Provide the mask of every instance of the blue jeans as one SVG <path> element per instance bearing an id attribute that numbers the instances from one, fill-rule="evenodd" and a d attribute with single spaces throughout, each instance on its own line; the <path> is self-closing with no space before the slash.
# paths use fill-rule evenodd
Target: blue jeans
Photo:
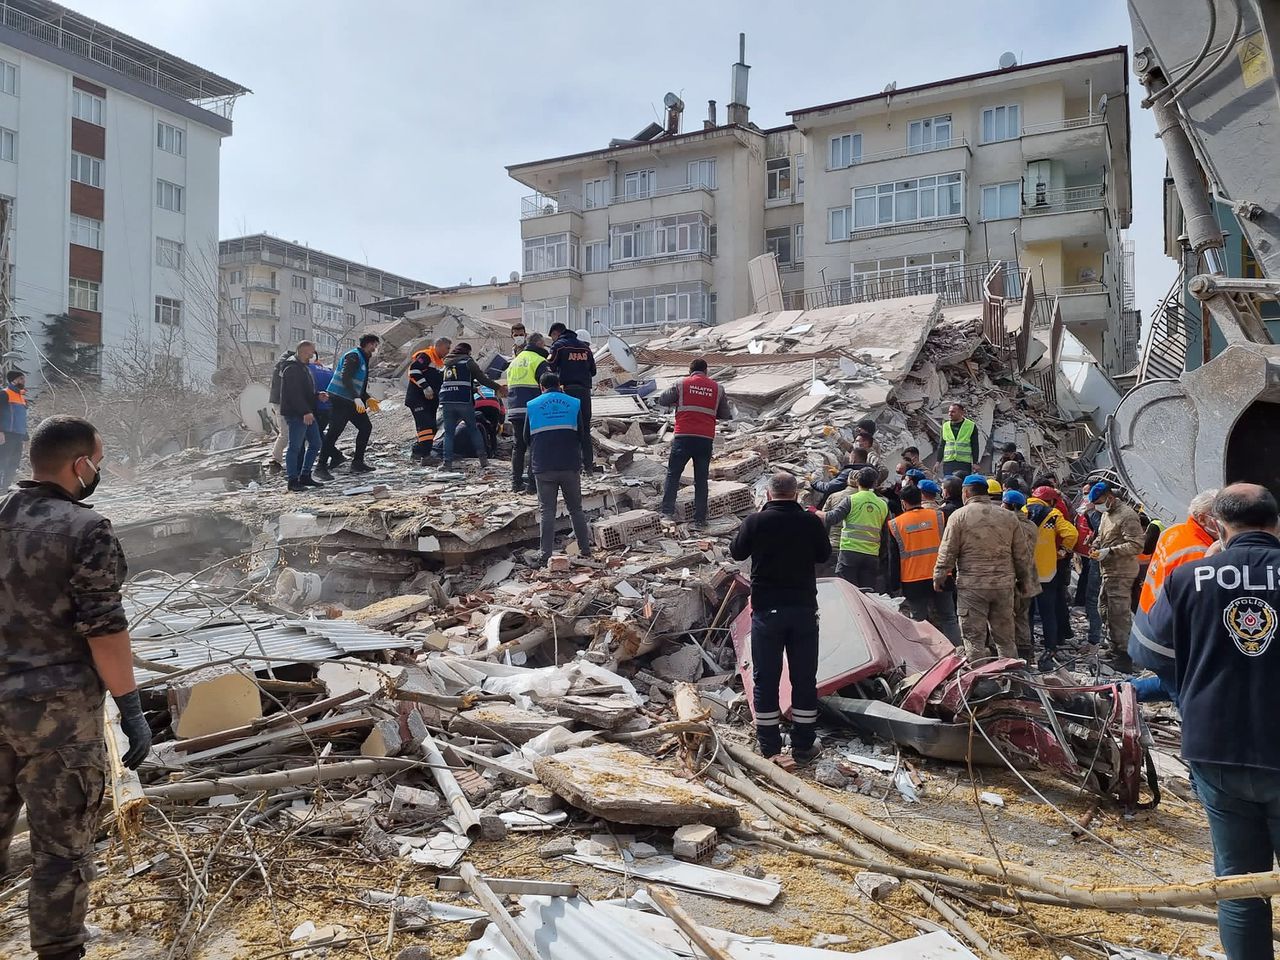
<path id="1" fill-rule="evenodd" d="M 480 457 L 484 460 L 486 447 L 484 438 L 478 426 L 475 407 L 470 403 L 445 403 L 440 406 L 443 412 L 444 436 L 444 462 L 453 461 L 455 432 L 459 423 L 469 427 L 474 447 Z"/>
<path id="2" fill-rule="evenodd" d="M 665 515 L 674 515 L 682 474 L 687 464 L 692 460 L 694 471 L 694 503 L 693 520 L 697 523 L 706 523 L 708 510 L 709 476 L 713 450 L 713 442 L 711 438 L 683 435 L 675 438 L 671 446 L 661 510 Z"/>
<path id="3" fill-rule="evenodd" d="M 288 428 L 288 443 L 286 457 L 286 469 L 288 481 L 296 481 L 305 475 L 310 475 L 321 445 L 321 437 L 318 423 L 305 424 L 302 417 L 285 417 Z"/>
<path id="4" fill-rule="evenodd" d="M 1217 877 L 1271 871 L 1280 852 L 1280 771 L 1223 764 L 1192 762 L 1192 777 L 1208 818 L 1214 851 L 1214 869 Z M 1274 960 L 1271 925 L 1271 906 L 1269 901 L 1256 898 L 1218 902 L 1218 927 L 1221 941 L 1230 960 Z"/>
<path id="5" fill-rule="evenodd" d="M 1042 592 L 1032 599 L 1032 608 L 1028 615 L 1030 620 L 1036 616 L 1040 619 L 1043 635 L 1045 652 L 1055 652 L 1060 645 L 1058 603 L 1060 595 L 1057 583 L 1057 573 L 1053 579 L 1042 583 Z"/>

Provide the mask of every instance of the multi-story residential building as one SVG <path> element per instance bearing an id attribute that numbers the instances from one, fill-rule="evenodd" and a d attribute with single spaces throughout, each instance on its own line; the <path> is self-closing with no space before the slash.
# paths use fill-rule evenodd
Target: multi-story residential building
<path id="1" fill-rule="evenodd" d="M 13 205 L 11 302 L 0 319 L 22 333 L 12 339 L 34 383 L 41 379 L 40 343 L 49 317 L 71 316 L 71 332 L 84 357 L 100 358 L 103 349 L 150 350 L 201 380 L 213 373 L 217 324 L 216 299 L 202 294 L 216 287 L 220 143 L 232 133 L 231 106 L 248 89 L 103 24 L 47 0 L 17 0 L 0 6 L 0 194 Z"/>
<path id="2" fill-rule="evenodd" d="M 363 324 L 383 321 L 385 317 L 364 305 L 387 298 L 402 297 L 430 288 L 428 284 L 318 251 L 306 246 L 260 233 L 219 242 L 221 325 L 219 344 L 219 366 L 251 371 L 273 361 L 284 348 L 306 338 L 316 342 L 320 357 L 329 359 L 358 340 Z"/>
<path id="3" fill-rule="evenodd" d="M 1126 50 L 1122 47 L 996 70 L 792 111 L 793 124 L 764 130 L 747 121 L 745 63 L 736 64 L 733 98 L 725 124 L 716 123 L 714 103 L 702 130 L 680 133 L 680 112 L 669 107 L 666 125 L 652 124 L 634 138 L 611 143 L 609 148 L 508 167 L 510 176 L 537 192 L 521 201 L 525 322 L 544 327 L 554 320 L 623 332 L 674 322 L 715 322 L 751 311 L 747 261 L 766 251 L 776 255 L 784 302 L 789 307 L 828 305 L 939 289 L 943 283 L 969 282 L 994 262 L 1008 262 L 1011 284 L 1029 268 L 1039 292 L 1058 297 L 1066 325 L 1112 374 L 1132 366 L 1134 320 L 1121 321 L 1127 295 L 1120 234 L 1131 218 Z"/>
<path id="4" fill-rule="evenodd" d="M 419 298 L 422 306 L 429 304 L 442 304 L 453 307 L 473 316 L 479 316 L 496 311 L 504 311 L 521 306 L 521 282 L 518 274 L 513 274 L 511 279 L 500 281 L 495 277 L 485 284 L 461 284 L 450 287 L 442 287 L 424 291 Z"/>
<path id="5" fill-rule="evenodd" d="M 993 71 L 854 98 L 790 112 L 811 160 L 805 172 L 805 288 L 845 284 L 854 299 L 883 288 L 921 291 L 956 275 L 966 263 L 1009 261 L 1030 272 L 1042 292 L 1058 296 L 1064 322 L 1110 374 L 1122 373 L 1134 354 L 1120 342 L 1125 295 L 1121 232 L 1131 220 L 1127 52 L 1123 47 L 1039 62 L 1007 65 Z"/>

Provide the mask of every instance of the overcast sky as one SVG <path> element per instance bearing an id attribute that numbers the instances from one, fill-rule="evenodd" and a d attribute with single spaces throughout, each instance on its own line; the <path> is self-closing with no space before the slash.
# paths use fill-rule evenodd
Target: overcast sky
<path id="1" fill-rule="evenodd" d="M 912 0 L 811 0 L 801 5 L 759 0 L 647 0 L 637 3 L 548 0 L 537 4 L 472 0 L 65 0 L 70 6 L 254 90 L 236 104 L 234 135 L 224 142 L 221 181 L 221 236 L 263 231 L 431 283 L 482 282 L 520 268 L 518 200 L 528 190 L 506 177 L 505 165 L 605 146 L 611 137 L 631 136 L 659 116 L 663 94 L 673 89 L 689 104 L 685 123 L 701 121 L 708 98 L 726 104 L 739 31 L 747 32 L 751 119 L 764 128 L 786 123 L 786 110 L 880 91 L 891 80 L 901 87 L 992 69 L 1004 50 L 1027 62 L 1133 43 L 1124 1 Z M 1161 252 L 1161 193 L 1164 159 L 1149 112 L 1137 108 L 1141 87 L 1130 77 L 1138 304 L 1145 316 L 1173 279 L 1174 265 Z"/>

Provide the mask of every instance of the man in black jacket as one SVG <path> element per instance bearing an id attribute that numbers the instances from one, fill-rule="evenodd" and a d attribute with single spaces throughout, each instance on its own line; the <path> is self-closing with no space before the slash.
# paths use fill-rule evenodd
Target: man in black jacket
<path id="1" fill-rule="evenodd" d="M 597 372 L 593 353 L 589 345 L 581 341 L 576 333 L 569 330 L 564 323 L 554 323 L 548 331 L 553 341 L 548 358 L 548 369 L 559 376 L 564 392 L 580 400 L 580 418 L 579 435 L 583 463 L 582 472 L 591 474 L 594 470 L 594 452 L 590 428 L 592 416 L 591 407 L 591 391 L 593 379 Z"/>
<path id="2" fill-rule="evenodd" d="M 299 343 L 293 356 L 282 365 L 279 412 L 287 428 L 288 442 L 285 464 L 288 492 L 303 492 L 308 488 L 324 486 L 312 478 L 312 469 L 322 443 L 319 427 L 317 422 L 318 400 L 314 379 L 309 365 L 316 352 L 314 343 L 304 340 Z"/>
<path id="3" fill-rule="evenodd" d="M 779 471 L 769 480 L 766 506 L 743 522 L 729 548 L 734 560 L 752 559 L 751 580 L 752 623 L 751 646 L 754 715 L 760 752 L 768 758 L 781 754 L 782 746 L 779 690 L 784 652 L 788 662 L 792 691 L 792 757 L 805 763 L 819 753 L 815 735 L 818 701 L 816 686 L 819 635 L 816 566 L 831 556 L 831 545 L 821 519 L 805 511 L 797 501 L 798 484 L 794 475 Z"/>
<path id="4" fill-rule="evenodd" d="M 1183 720 L 1181 750 L 1207 814 L 1214 851 L 1214 871 L 1217 877 L 1271 871 L 1280 852 L 1280 741 L 1275 734 L 1275 694 L 1280 685 L 1280 647 L 1274 643 L 1280 622 L 1280 521 L 1276 499 L 1265 487 L 1239 482 L 1223 489 L 1215 499 L 1214 509 L 1227 547 L 1214 557 L 1182 565 L 1170 573 L 1149 615 L 1149 634 L 1131 633 L 1130 653 L 1135 661 L 1165 677 L 1172 670 Z M 1220 939 L 1230 960 L 1272 957 L 1271 904 L 1261 899 L 1220 900 L 1218 910 Z"/>

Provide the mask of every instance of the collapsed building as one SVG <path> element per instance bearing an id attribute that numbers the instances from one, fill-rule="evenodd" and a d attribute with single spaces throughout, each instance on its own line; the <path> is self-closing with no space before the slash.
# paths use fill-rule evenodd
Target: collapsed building
<path id="1" fill-rule="evenodd" d="M 1183 809 L 1155 808 L 1157 772 L 1177 799 L 1186 775 L 1173 755 L 1178 728 L 1161 714 L 1144 727 L 1129 689 L 1101 676 L 1027 684 L 992 666 L 967 670 L 934 629 L 903 617 L 894 601 L 823 580 L 823 685 L 829 756 L 801 778 L 750 753 L 749 641 L 744 633 L 745 583 L 726 542 L 776 469 L 813 477 L 843 463 L 857 420 L 870 417 L 890 459 L 910 444 L 928 460 L 949 401 L 964 400 L 989 442 L 1015 441 L 1037 470 L 1065 480 L 1088 472 L 1098 414 L 1061 371 L 1061 315 L 1021 277 L 1019 299 L 1003 297 L 1004 273 L 995 268 L 976 286 L 945 287 L 902 298 L 796 311 L 766 310 L 713 328 L 672 329 L 639 345 L 614 339 L 601 350 L 591 433 L 604 474 L 583 479 L 595 550 L 589 559 L 568 548 L 541 565 L 535 499 L 511 494 L 506 474 L 413 467 L 406 453 L 414 431 L 397 395 L 412 350 L 440 335 L 469 339 L 486 365 L 507 347 L 508 326 L 434 306 L 388 321 L 376 369 L 385 396 L 370 450 L 378 472 L 299 497 L 265 472 L 269 438 L 249 433 L 229 450 L 184 450 L 106 484 L 95 505 L 112 518 L 135 572 L 126 592 L 140 685 L 158 744 L 137 776 L 113 764 L 114 838 L 103 845 L 109 903 L 155 888 L 161 908 L 104 911 L 105 935 L 191 957 L 221 941 L 248 956 L 318 956 L 378 948 L 377 956 L 553 957 L 823 957 L 866 947 L 867 959 L 1061 955 L 1068 948 L 1104 954 L 1209 937 L 1210 904 L 1231 882 L 1193 883 L 1201 871 Z M 692 487 L 681 490 L 674 524 L 657 515 L 673 421 L 646 400 L 685 374 L 693 357 L 704 357 L 736 408 L 717 439 L 707 529 L 691 530 Z M 914 808 L 951 825 L 925 837 L 898 821 Z M 1061 929 L 1065 909 L 1090 911 L 1087 936 Z M 1079 852 L 1041 864 L 1034 850 L 1063 844 Z M 1153 871 L 1142 852 L 1174 851 Z"/>

